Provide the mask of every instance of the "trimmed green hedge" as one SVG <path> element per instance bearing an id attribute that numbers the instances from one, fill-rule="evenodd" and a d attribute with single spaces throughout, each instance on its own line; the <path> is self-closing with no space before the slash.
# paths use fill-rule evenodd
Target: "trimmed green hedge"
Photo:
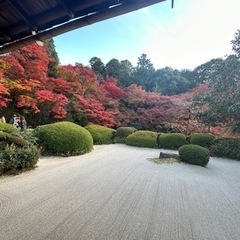
<path id="1" fill-rule="evenodd" d="M 133 133 L 128 136 L 127 135 L 126 141 L 125 141 L 127 145 L 135 146 L 140 147 L 157 148 L 157 133 L 152 131 L 147 131 L 141 130 L 143 131 L 137 131 Z"/>
<path id="2" fill-rule="evenodd" d="M 109 144 L 113 143 L 113 141 L 114 133 L 117 131 L 111 128 L 106 127 L 99 125 L 92 124 L 85 127 L 85 128 L 91 135 L 93 139 L 93 143 L 97 145 L 105 144 Z"/>
<path id="3" fill-rule="evenodd" d="M 198 145 L 203 147 L 208 148 L 213 145 L 215 137 L 211 134 L 197 133 L 196 134 L 192 134 L 189 139 L 190 143 L 191 144 Z"/>
<path id="4" fill-rule="evenodd" d="M 56 123 L 39 126 L 33 131 L 33 136 L 38 138 L 38 143 L 42 149 L 42 154 L 47 155 L 70 156 L 83 154 L 89 152 L 93 149 L 93 140 L 91 134 L 87 130 L 80 126 L 76 124 L 69 122 L 58 122 Z"/>
<path id="5" fill-rule="evenodd" d="M 179 148 L 179 152 L 180 160 L 184 162 L 196 165 L 205 166 L 208 164 L 210 156 L 210 152 L 209 150 L 198 145 L 193 145 L 189 144 L 191 145 L 186 145 L 182 146 Z"/>
<path id="6" fill-rule="evenodd" d="M 114 137 L 114 143 L 125 143 L 126 137 L 133 133 L 137 131 L 137 129 L 133 127 L 119 127 L 118 129 L 117 127 Z"/>
<path id="7" fill-rule="evenodd" d="M 238 160 L 240 160 L 240 138 L 235 139 L 227 138 L 224 138 L 220 139 L 216 139 L 214 142 L 214 146 L 213 144 L 210 148 L 211 155 L 221 157 L 230 158 Z"/>
<path id="8" fill-rule="evenodd" d="M 162 134 L 158 134 L 157 140 L 159 149 L 160 148 L 169 149 L 177 149 L 182 146 L 188 143 L 186 141 L 186 136 L 184 134 L 180 133 L 160 133 Z"/>

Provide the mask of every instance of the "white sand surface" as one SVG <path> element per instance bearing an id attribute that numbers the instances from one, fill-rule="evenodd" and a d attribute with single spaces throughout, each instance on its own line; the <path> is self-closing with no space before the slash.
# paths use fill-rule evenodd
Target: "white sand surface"
<path id="1" fill-rule="evenodd" d="M 93 240 L 97 239 L 102 240 L 152 240 L 240 240 L 240 161 L 212 158 L 206 168 L 183 163 L 163 164 L 156 164 L 146 159 L 158 157 L 160 150 L 154 149 L 132 147 L 120 144 L 109 145 L 95 146 L 93 151 L 85 155 L 65 158 L 53 157 L 41 157 L 37 169 L 14 176 L 0 177 L 0 240 Z"/>

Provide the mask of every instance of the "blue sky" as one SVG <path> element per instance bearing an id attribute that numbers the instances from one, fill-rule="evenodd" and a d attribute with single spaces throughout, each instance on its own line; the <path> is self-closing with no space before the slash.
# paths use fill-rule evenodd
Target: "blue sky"
<path id="1" fill-rule="evenodd" d="M 146 53 L 156 69 L 158 69 L 169 66 L 175 69 L 192 69 L 214 58 L 221 57 L 231 53 L 231 41 L 234 37 L 235 32 L 240 28 L 240 0 L 175 0 L 175 6 L 171 10 L 171 0 L 165 2 L 159 3 L 143 9 L 94 24 L 60 35 L 54 38 L 55 45 L 60 59 L 61 64 L 74 64 L 78 62 L 84 65 L 89 65 L 89 60 L 93 57 L 99 57 L 105 64 L 113 58 L 119 59 L 119 61 L 127 59 L 135 66 L 142 53 Z"/>

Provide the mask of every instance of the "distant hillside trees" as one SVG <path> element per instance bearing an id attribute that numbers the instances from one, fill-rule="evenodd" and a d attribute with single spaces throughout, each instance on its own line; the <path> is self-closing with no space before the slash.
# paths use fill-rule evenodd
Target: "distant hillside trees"
<path id="1" fill-rule="evenodd" d="M 102 62 L 100 58 L 96 57 L 91 58 L 89 62 L 92 69 L 98 77 L 101 80 L 105 78 L 106 76 L 113 77 L 117 80 L 118 85 L 122 87 L 127 87 L 133 84 L 140 86 L 148 92 L 158 92 L 164 95 L 172 95 L 184 93 L 196 87 L 203 82 L 199 74 L 201 74 L 201 70 L 196 71 L 184 70 L 178 71 L 178 70 L 167 67 L 160 69 L 155 70 L 155 69 L 150 59 L 148 59 L 146 54 L 142 54 L 138 59 L 137 65 L 135 68 L 128 60 L 124 60 L 120 62 L 116 59 L 111 59 L 105 66 Z"/>
<path id="2" fill-rule="evenodd" d="M 43 47 L 33 44 L 1 57 L 0 62 L 0 90 L 1 96 L 0 100 L 1 114 L 9 120 L 13 113 L 23 114 L 26 118 L 28 123 L 32 127 L 61 120 L 68 120 L 83 126 L 89 123 L 93 123 L 111 127 L 126 126 L 133 126 L 139 129 L 147 129 L 156 130 L 160 126 L 172 124 L 185 124 L 185 114 L 180 115 L 178 111 L 178 105 L 173 102 L 176 97 L 163 96 L 160 93 L 147 91 L 140 86 L 132 84 L 134 71 L 138 71 L 139 79 L 143 76 L 147 76 L 149 70 L 152 75 L 153 69 L 146 56 L 142 56 L 137 69 L 133 69 L 131 64 L 128 60 L 119 62 L 115 59 L 109 63 L 105 71 L 110 74 L 104 77 L 104 73 L 100 59 L 94 58 L 92 62 L 93 66 L 98 67 L 98 71 L 99 75 L 97 76 L 92 69 L 79 63 L 72 65 L 56 66 L 57 77 L 49 77 L 49 63 L 53 60 L 49 53 L 48 44 Z M 122 85 L 127 87 L 119 86 L 117 79 L 113 76 L 118 76 Z M 184 104 L 182 104 L 182 111 L 184 111 Z M 186 100 L 183 97 L 182 103 Z"/>
<path id="3" fill-rule="evenodd" d="M 155 79 L 154 77 L 155 88 L 151 89 L 160 92 L 164 95 L 172 95 L 179 94 L 187 92 L 190 88 L 189 87 L 190 84 L 188 80 L 184 77 L 181 74 L 178 70 L 173 70 L 173 69 L 169 67 L 165 67 L 167 68 L 160 69 L 155 72 Z"/>

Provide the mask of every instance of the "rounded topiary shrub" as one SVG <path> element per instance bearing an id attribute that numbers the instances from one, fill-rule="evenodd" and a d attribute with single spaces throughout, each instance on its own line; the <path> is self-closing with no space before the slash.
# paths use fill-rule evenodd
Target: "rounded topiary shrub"
<path id="1" fill-rule="evenodd" d="M 160 133 L 162 134 L 158 134 L 157 143 L 158 141 L 158 146 L 159 148 L 170 149 L 177 149 L 183 145 L 187 144 L 186 140 L 186 136 L 184 134 L 180 133 Z"/>
<path id="2" fill-rule="evenodd" d="M 184 162 L 196 165 L 205 166 L 208 164 L 210 156 L 210 152 L 209 150 L 198 145 L 194 145 L 190 144 L 191 145 L 186 145 L 182 146 L 179 148 L 179 152 L 180 160 Z"/>
<path id="3" fill-rule="evenodd" d="M 203 147 L 208 148 L 212 145 L 213 145 L 214 140 L 215 138 L 212 134 L 196 133 L 197 134 L 192 134 L 189 139 L 190 143 L 191 144 L 198 145 Z"/>
<path id="4" fill-rule="evenodd" d="M 111 128 L 106 127 L 99 125 L 92 124 L 87 126 L 86 125 L 85 129 L 90 132 L 91 135 L 93 139 L 93 143 L 97 145 L 105 144 L 109 144 L 113 143 L 113 137 L 116 130 L 115 130 Z"/>
<path id="5" fill-rule="evenodd" d="M 143 131 L 137 131 L 131 134 L 126 138 L 125 143 L 128 145 L 140 147 L 157 148 L 157 133 L 152 131 L 147 131 L 141 130 Z"/>
<path id="6" fill-rule="evenodd" d="M 38 143 L 42 149 L 42 154 L 47 155 L 72 156 L 82 154 L 89 152 L 93 149 L 93 140 L 91 134 L 87 130 L 80 126 L 76 124 L 69 122 L 58 122 L 56 123 L 39 126 L 33 131 L 33 136 L 37 137 Z"/>
<path id="7" fill-rule="evenodd" d="M 10 124 L 6 123 L 0 122 L 0 131 L 1 131 L 12 134 L 17 135 L 21 134 L 20 133 L 20 132 L 17 128 Z"/>
<path id="8" fill-rule="evenodd" d="M 215 140 L 213 145 L 210 148 L 211 155 L 221 157 L 232 158 L 238 160 L 240 160 L 240 138 L 232 139 L 234 138 L 223 138 L 221 139 L 217 139 Z"/>
<path id="9" fill-rule="evenodd" d="M 137 131 L 137 129 L 133 127 L 119 127 L 118 129 L 117 127 L 114 137 L 114 143 L 125 143 L 126 137 L 133 133 Z"/>

